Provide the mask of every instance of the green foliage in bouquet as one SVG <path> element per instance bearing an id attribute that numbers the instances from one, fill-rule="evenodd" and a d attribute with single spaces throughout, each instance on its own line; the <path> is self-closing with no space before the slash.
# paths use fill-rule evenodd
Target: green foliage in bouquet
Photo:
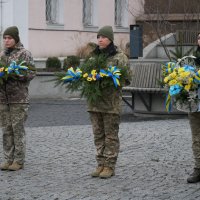
<path id="1" fill-rule="evenodd" d="M 19 61 L 17 64 L 14 60 L 9 66 L 7 66 L 2 62 L 0 62 L 0 84 L 1 84 L 9 78 L 11 78 L 15 80 L 22 80 L 29 75 L 34 71 L 35 71 L 35 68 L 33 66 L 27 65 L 25 61 Z"/>
<path id="2" fill-rule="evenodd" d="M 61 85 L 65 85 L 66 86 L 66 90 L 71 92 L 76 91 L 80 91 L 81 93 L 81 97 L 86 97 L 87 101 L 90 103 L 96 103 L 102 96 L 102 92 L 105 88 L 112 87 L 117 90 L 118 88 L 123 86 L 125 84 L 125 80 L 128 76 L 128 67 L 126 66 L 108 66 L 106 61 L 107 59 L 105 55 L 99 55 L 101 56 L 96 56 L 88 58 L 84 62 L 81 67 L 74 70 L 73 68 L 69 68 L 67 72 L 65 73 L 56 73 L 55 86 Z"/>
<path id="3" fill-rule="evenodd" d="M 102 95 L 102 90 L 107 84 L 108 88 L 111 84 L 112 86 L 112 80 L 108 81 L 108 78 L 104 77 L 104 79 L 98 79 L 98 76 L 95 76 L 95 72 L 98 73 L 100 72 L 100 69 L 105 69 L 107 65 L 106 64 L 106 59 L 105 55 L 100 55 L 102 56 L 96 56 L 88 58 L 86 60 L 81 67 L 81 70 L 84 71 L 84 75 L 86 76 L 90 74 L 92 74 L 92 76 L 90 77 L 86 77 L 88 78 L 83 81 L 83 86 L 81 89 L 81 96 L 82 96 L 86 97 L 89 103 L 97 102 L 101 97 Z"/>
<path id="4" fill-rule="evenodd" d="M 0 85 L 4 83 L 2 82 L 7 79 L 7 74 L 5 70 L 6 70 L 6 68 L 2 62 L 0 60 Z"/>
<path id="5" fill-rule="evenodd" d="M 199 100 L 197 92 L 198 89 L 200 84 L 200 69 L 196 68 L 194 60 L 196 58 L 193 56 L 186 56 L 178 60 L 178 62 L 168 62 L 164 65 L 162 66 L 163 74 L 163 82 L 164 86 L 168 91 L 168 93 L 166 101 L 166 107 L 167 111 L 171 111 L 171 106 L 172 102 L 175 106 L 177 105 L 183 107 L 181 108 L 182 110 L 184 106 L 185 112 L 188 111 L 196 110 L 196 104 L 197 106 Z"/>

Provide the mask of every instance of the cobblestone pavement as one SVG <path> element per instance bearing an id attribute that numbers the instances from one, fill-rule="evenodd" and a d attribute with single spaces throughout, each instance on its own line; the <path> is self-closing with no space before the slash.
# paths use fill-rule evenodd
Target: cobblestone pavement
<path id="1" fill-rule="evenodd" d="M 27 150 L 25 168 L 16 172 L 0 171 L 0 200 L 106 200 L 192 200 L 200 199 L 200 183 L 196 184 L 187 184 L 186 179 L 188 175 L 192 170 L 193 162 L 191 147 L 191 135 L 187 118 L 177 119 L 145 121 L 129 120 L 129 122 L 122 121 L 120 128 L 120 133 L 121 149 L 116 168 L 116 176 L 108 179 L 91 178 L 89 174 L 96 166 L 92 130 L 88 120 L 87 115 L 82 113 L 84 119 L 80 120 L 75 113 L 80 114 L 85 108 L 84 102 L 81 106 L 83 108 L 76 111 L 79 106 L 75 106 L 69 113 L 64 111 L 62 106 L 55 108 L 49 104 L 43 105 L 35 102 L 30 110 L 29 120 L 26 125 L 27 139 Z M 66 119 L 57 124 L 55 122 L 55 118 Z M 43 114 L 36 114 L 36 108 L 40 108 L 40 110 Z M 71 124 L 69 122 L 78 119 L 77 125 L 75 122 Z M 2 137 L 0 137 L 0 145 L 2 150 Z M 1 150 L 0 152 L 0 158 L 4 157 Z M 73 116 L 70 112 L 73 111 L 75 118 L 72 120 Z M 43 111 L 44 106 L 49 107 L 44 109 L 48 114 Z M 38 117 L 38 120 L 33 120 L 34 117 Z M 46 121 L 46 116 L 49 120 L 48 124 Z"/>

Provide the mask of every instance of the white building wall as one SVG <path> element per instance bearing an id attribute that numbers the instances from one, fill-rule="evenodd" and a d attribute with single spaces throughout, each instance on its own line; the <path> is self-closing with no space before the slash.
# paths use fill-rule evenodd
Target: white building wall
<path id="1" fill-rule="evenodd" d="M 96 34 L 99 28 L 105 25 L 112 25 L 114 29 L 115 39 L 115 44 L 124 46 L 129 40 L 129 27 L 120 29 L 114 26 L 114 9 L 115 11 L 114 0 L 96 0 L 95 15 L 96 15 L 95 22 L 98 25 L 91 28 L 87 28 L 83 27 L 82 19 L 83 17 L 83 7 L 82 0 L 64 0 L 64 21 L 62 26 L 49 26 L 46 24 L 45 9 L 45 0 L 0 0 L 0 35 L 9 26 L 15 25 L 19 27 L 20 35 L 21 40 L 25 47 L 31 51 L 34 57 L 65 56 L 72 54 L 76 54 L 77 50 L 90 42 L 96 42 Z M 129 8 L 126 9 L 130 10 L 127 20 L 129 24 L 135 24 L 135 18 L 142 8 L 143 0 L 129 0 Z"/>
<path id="2" fill-rule="evenodd" d="M 13 11 L 12 13 L 13 7 L 13 1 L 11 0 L 0 0 L 0 27 L 1 27 L 0 31 L 0 35 L 1 47 L 2 45 L 2 38 L 3 32 L 6 28 L 6 27 L 10 26 L 11 23 L 12 25 L 13 17 Z"/>
<path id="3" fill-rule="evenodd" d="M 16 26 L 19 28 L 20 38 L 25 47 L 28 48 L 28 15 L 29 11 L 28 6 L 29 0 L 0 0 L 0 15 L 1 17 L 0 22 L 1 30 L 0 28 L 1 40 L 1 44 L 2 42 L 2 35 L 5 29 L 10 26 Z"/>
<path id="4" fill-rule="evenodd" d="M 13 0 L 13 23 L 10 25 L 16 25 L 19 29 L 20 37 L 21 41 L 23 44 L 25 48 L 29 48 L 29 42 L 28 35 L 29 29 L 28 31 L 29 23 L 28 25 L 29 19 L 29 8 L 28 3 L 29 5 L 29 0 Z"/>

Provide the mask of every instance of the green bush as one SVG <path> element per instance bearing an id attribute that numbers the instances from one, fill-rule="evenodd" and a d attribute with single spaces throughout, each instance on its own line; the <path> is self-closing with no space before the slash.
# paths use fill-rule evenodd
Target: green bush
<path id="1" fill-rule="evenodd" d="M 94 51 L 94 50 L 97 46 L 97 44 L 92 42 L 91 42 L 87 43 L 87 44 L 83 46 L 78 48 L 77 51 L 76 55 L 80 57 L 80 58 L 84 58 L 84 59 L 91 55 L 91 52 Z"/>
<path id="2" fill-rule="evenodd" d="M 48 57 L 46 61 L 46 67 L 48 71 L 60 71 L 61 69 L 61 62 L 58 57 Z"/>
<path id="3" fill-rule="evenodd" d="M 63 65 L 63 69 L 66 70 L 70 68 L 71 67 L 75 68 L 74 69 L 80 65 L 80 58 L 78 56 L 72 55 L 70 56 L 66 56 L 68 57 L 64 59 Z"/>

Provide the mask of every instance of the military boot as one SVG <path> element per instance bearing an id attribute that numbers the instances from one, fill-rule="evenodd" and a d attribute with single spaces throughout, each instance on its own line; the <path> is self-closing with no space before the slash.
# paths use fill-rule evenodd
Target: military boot
<path id="1" fill-rule="evenodd" d="M 8 168 L 8 170 L 12 171 L 16 171 L 24 168 L 24 165 L 22 164 L 18 164 L 17 162 L 13 162 L 12 165 L 11 164 Z"/>
<path id="2" fill-rule="evenodd" d="M 91 176 L 94 177 L 98 177 L 101 172 L 102 172 L 104 167 L 102 166 L 98 166 L 95 171 L 91 173 Z"/>
<path id="3" fill-rule="evenodd" d="M 109 167 L 104 167 L 103 170 L 99 175 L 100 178 L 110 178 L 110 177 L 115 175 L 114 169 L 113 169 Z"/>
<path id="4" fill-rule="evenodd" d="M 200 168 L 194 168 L 194 170 L 192 174 L 188 177 L 187 182 L 190 183 L 195 183 L 200 182 Z"/>
<path id="5" fill-rule="evenodd" d="M 0 166 L 0 169 L 3 170 L 8 170 L 9 166 L 13 163 L 6 162 L 4 164 L 3 162 Z"/>

